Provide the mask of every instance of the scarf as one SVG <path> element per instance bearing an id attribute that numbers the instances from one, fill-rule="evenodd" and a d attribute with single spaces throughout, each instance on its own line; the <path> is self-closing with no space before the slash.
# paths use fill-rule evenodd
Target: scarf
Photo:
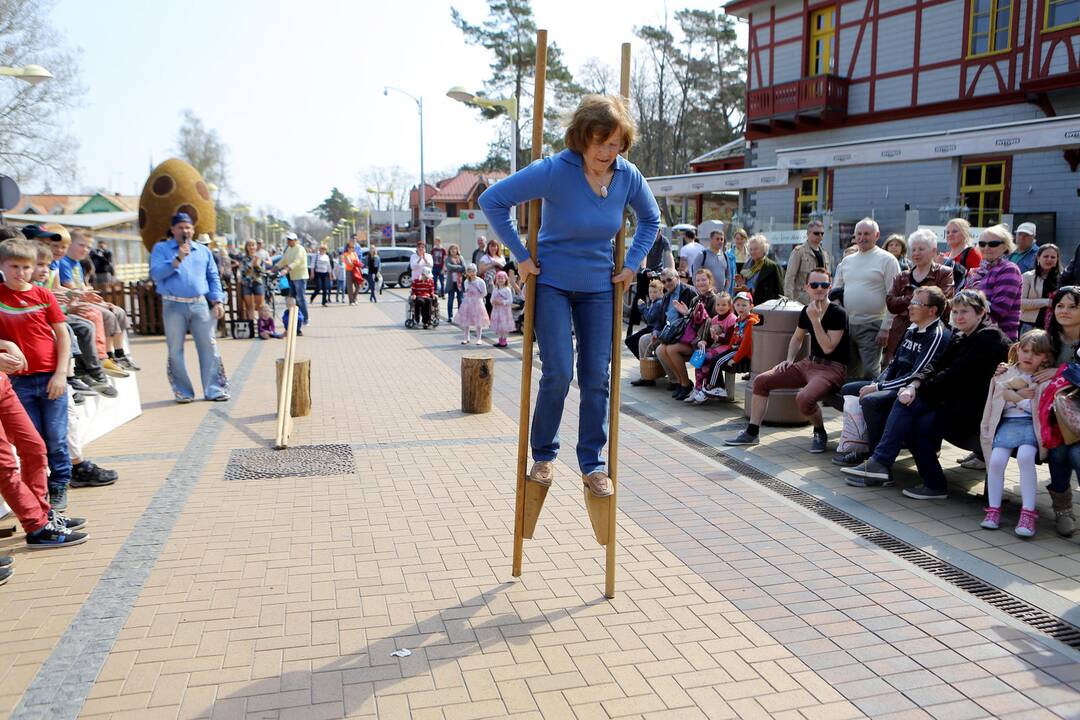
<path id="1" fill-rule="evenodd" d="M 758 260 L 753 262 L 753 264 L 748 267 L 744 267 L 742 274 L 747 285 L 750 290 L 754 290 L 757 277 L 765 264 L 765 256 L 763 256 Z"/>

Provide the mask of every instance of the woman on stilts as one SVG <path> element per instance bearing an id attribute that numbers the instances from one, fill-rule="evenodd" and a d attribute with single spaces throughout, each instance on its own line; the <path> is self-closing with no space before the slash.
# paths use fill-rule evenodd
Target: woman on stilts
<path id="1" fill-rule="evenodd" d="M 522 278 L 537 274 L 535 300 L 535 335 L 539 346 L 542 371 L 530 436 L 533 464 L 527 480 L 550 486 L 559 449 L 558 433 L 566 397 L 573 377 L 575 336 L 580 399 L 577 459 L 584 483 L 595 498 L 611 496 L 612 486 L 602 454 L 607 438 L 613 312 L 612 285 L 628 285 L 656 237 L 660 221 L 658 206 L 639 169 L 619 155 L 630 149 L 635 137 L 635 125 L 618 96 L 586 96 L 574 113 L 565 135 L 566 150 L 541 160 L 488 188 L 478 201 L 501 241 L 513 252 Z M 509 214 L 512 207 L 536 199 L 542 200 L 543 210 L 537 245 L 537 262 L 533 263 Z M 628 204 L 637 216 L 637 229 L 622 272 L 614 275 L 613 238 L 622 227 L 624 210 Z"/>

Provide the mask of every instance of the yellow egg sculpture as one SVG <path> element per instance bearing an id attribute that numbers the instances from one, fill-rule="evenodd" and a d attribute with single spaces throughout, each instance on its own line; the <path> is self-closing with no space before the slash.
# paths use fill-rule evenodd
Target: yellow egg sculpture
<path id="1" fill-rule="evenodd" d="M 196 169 L 187 162 L 173 158 L 163 162 L 155 168 L 146 182 L 140 198 L 138 217 L 140 235 L 147 250 L 152 250 L 154 244 L 166 237 L 169 232 L 171 219 L 177 212 L 184 212 L 191 216 L 195 226 L 195 236 L 204 233 L 213 235 L 216 228 L 216 216 L 215 205 L 208 186 Z"/>

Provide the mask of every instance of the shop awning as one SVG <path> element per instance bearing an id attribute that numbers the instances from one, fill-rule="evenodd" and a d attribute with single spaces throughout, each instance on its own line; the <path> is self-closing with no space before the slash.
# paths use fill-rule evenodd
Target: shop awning
<path id="1" fill-rule="evenodd" d="M 915 161 L 964 156 L 1007 154 L 1074 147 L 1080 147 L 1080 115 L 1057 117 L 995 125 L 974 127 L 938 132 L 798 148 L 777 150 L 777 167 L 784 171 L 790 169 L 839 167 Z"/>
<path id="2" fill-rule="evenodd" d="M 659 197 L 690 196 L 706 193 L 731 192 L 746 189 L 774 187 L 786 185 L 788 176 L 788 170 L 774 167 L 746 169 L 696 173 L 648 178 L 647 182 L 654 195 Z"/>

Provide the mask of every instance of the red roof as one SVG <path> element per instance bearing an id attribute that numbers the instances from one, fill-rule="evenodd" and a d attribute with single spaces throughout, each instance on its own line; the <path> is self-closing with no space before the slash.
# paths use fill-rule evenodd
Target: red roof
<path id="1" fill-rule="evenodd" d="M 500 179 L 506 177 L 506 173 L 499 171 L 481 174 L 468 171 L 462 171 L 456 176 L 440 182 L 437 193 L 432 198 L 435 202 L 446 203 L 456 203 L 465 202 L 473 195 L 477 185 L 482 184 L 484 189 Z"/>
<path id="2" fill-rule="evenodd" d="M 414 186 L 410 191 L 409 198 L 409 207 L 414 208 L 419 206 L 418 191 L 418 186 Z M 436 195 L 438 189 L 429 183 L 425 183 L 425 202 L 430 203 L 432 198 Z"/>

